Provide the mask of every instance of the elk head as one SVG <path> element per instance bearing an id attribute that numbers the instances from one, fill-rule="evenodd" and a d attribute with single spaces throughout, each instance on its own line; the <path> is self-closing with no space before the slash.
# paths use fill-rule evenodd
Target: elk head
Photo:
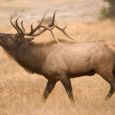
<path id="1" fill-rule="evenodd" d="M 34 28 L 32 23 L 31 25 L 31 29 L 30 32 L 26 32 L 23 24 L 23 19 L 20 23 L 20 25 L 19 27 L 18 20 L 19 22 L 19 17 L 13 22 L 12 16 L 10 20 L 11 24 L 17 32 L 16 34 L 10 34 L 0 33 L 0 45 L 4 47 L 15 44 L 29 43 L 30 42 L 34 39 L 35 39 L 35 36 L 39 36 L 40 35 L 46 31 L 49 30 L 52 35 L 54 39 L 58 42 L 59 42 L 58 39 L 56 39 L 53 33 L 53 29 L 55 28 L 62 32 L 63 32 L 64 35 L 73 40 L 69 35 L 65 32 L 66 26 L 63 28 L 61 28 L 55 24 L 55 17 L 56 11 L 55 11 L 51 20 L 51 23 L 48 25 L 47 26 L 43 25 L 44 19 L 47 12 L 46 12 L 42 18 L 42 19 L 39 24 L 35 27 Z"/>

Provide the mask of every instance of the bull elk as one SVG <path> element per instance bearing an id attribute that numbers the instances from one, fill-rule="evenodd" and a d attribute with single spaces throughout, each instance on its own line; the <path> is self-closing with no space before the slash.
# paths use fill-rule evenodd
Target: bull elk
<path id="1" fill-rule="evenodd" d="M 115 53 L 111 48 L 109 42 L 104 41 L 84 42 L 78 43 L 80 42 L 71 42 L 63 41 L 60 43 L 56 43 L 59 42 L 54 36 L 54 35 L 52 31 L 55 27 L 56 28 L 62 32 L 68 37 L 71 39 L 73 39 L 65 32 L 65 28 L 61 28 L 55 24 L 55 12 L 53 15 L 52 20 L 50 24 L 46 26 L 43 25 L 45 14 L 43 17 L 40 23 L 35 27 L 34 28 L 32 24 L 31 26 L 31 31 L 29 32 L 25 32 L 25 29 L 22 20 L 20 25 L 19 27 L 18 21 L 18 17 L 13 23 L 12 18 L 11 18 L 10 22 L 17 32 L 16 34 L 12 34 L 0 33 L 0 44 L 3 48 L 15 61 L 29 72 L 34 73 L 40 74 L 42 75 L 48 80 L 47 85 L 42 96 L 46 99 L 52 91 L 57 82 L 58 81 L 62 81 L 61 82 L 65 89 L 67 94 L 71 101 L 74 101 L 73 93 L 71 83 L 69 78 L 73 78 L 86 75 L 93 75 L 97 73 L 111 85 L 110 90 L 107 95 L 106 98 L 110 98 L 114 92 L 115 90 Z M 42 43 L 34 43 L 33 41 L 35 36 L 38 36 L 47 30 L 51 32 L 52 36 L 54 37 L 57 42 L 49 42 L 45 45 Z"/>

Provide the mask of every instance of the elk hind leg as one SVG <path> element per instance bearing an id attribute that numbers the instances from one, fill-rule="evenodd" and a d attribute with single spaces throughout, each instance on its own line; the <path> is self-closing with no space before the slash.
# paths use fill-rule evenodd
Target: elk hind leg
<path id="1" fill-rule="evenodd" d="M 110 96 L 111 98 L 115 91 L 115 74 L 114 76 L 112 69 L 110 72 L 109 68 L 107 71 L 103 71 L 103 73 L 99 72 L 99 73 L 103 78 L 105 80 L 110 84 L 110 89 L 106 97 L 104 98 L 107 99 L 105 100 L 110 99 Z"/>
<path id="2" fill-rule="evenodd" d="M 74 98 L 73 94 L 72 87 L 70 79 L 64 76 L 62 76 L 60 80 L 65 89 L 68 96 L 71 101 L 74 102 Z"/>
<path id="3" fill-rule="evenodd" d="M 115 83 L 110 83 L 110 89 L 106 97 L 105 96 L 105 100 L 110 99 L 111 96 L 112 98 L 113 93 L 114 95 L 115 89 Z"/>
<path id="4" fill-rule="evenodd" d="M 113 93 L 114 95 L 115 89 L 115 75 L 112 73 L 108 78 L 106 81 L 108 81 L 110 85 L 110 89 L 105 99 L 107 100 L 108 99 L 111 97 L 112 97 Z"/>

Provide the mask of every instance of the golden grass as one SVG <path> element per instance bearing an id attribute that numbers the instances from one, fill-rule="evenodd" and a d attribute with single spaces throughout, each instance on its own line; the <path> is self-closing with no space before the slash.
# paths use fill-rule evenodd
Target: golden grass
<path id="1" fill-rule="evenodd" d="M 115 113 L 115 95 L 108 101 L 104 101 L 104 99 L 107 94 L 109 90 L 109 84 L 102 79 L 99 75 L 81 77 L 81 78 L 72 79 L 72 83 L 75 99 L 75 104 L 72 104 L 68 98 L 63 87 L 62 86 L 60 82 L 59 82 L 45 103 L 42 99 L 42 94 L 44 90 L 47 80 L 43 78 L 44 77 L 36 74 L 30 74 L 26 72 L 17 64 L 8 57 L 0 47 L 0 101 L 0 115 L 114 115 Z M 70 23 L 68 28 L 67 30 L 69 34 L 78 41 L 83 41 L 104 40 L 115 40 L 115 28 L 114 23 L 113 23 L 109 21 L 105 21 L 105 22 L 96 23 L 92 24 L 78 23 Z M 46 40 L 46 41 L 50 39 L 51 41 L 51 37 L 49 33 L 45 33 L 37 39 L 34 41 L 38 42 L 42 42 Z M 0 31 L 4 32 L 6 32 L 4 31 L 13 32 L 10 27 L 6 28 L 5 28 L 0 27 Z M 55 30 L 55 34 L 57 38 L 65 38 L 60 32 L 56 31 Z M 48 38 L 45 37 L 48 36 Z"/>

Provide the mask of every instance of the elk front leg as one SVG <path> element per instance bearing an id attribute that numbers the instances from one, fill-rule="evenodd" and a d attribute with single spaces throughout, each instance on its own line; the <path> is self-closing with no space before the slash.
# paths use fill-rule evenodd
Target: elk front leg
<path id="1" fill-rule="evenodd" d="M 47 99 L 49 95 L 52 91 L 55 86 L 56 82 L 57 81 L 54 81 L 48 80 L 46 87 L 43 94 L 43 98 L 46 99 Z"/>

